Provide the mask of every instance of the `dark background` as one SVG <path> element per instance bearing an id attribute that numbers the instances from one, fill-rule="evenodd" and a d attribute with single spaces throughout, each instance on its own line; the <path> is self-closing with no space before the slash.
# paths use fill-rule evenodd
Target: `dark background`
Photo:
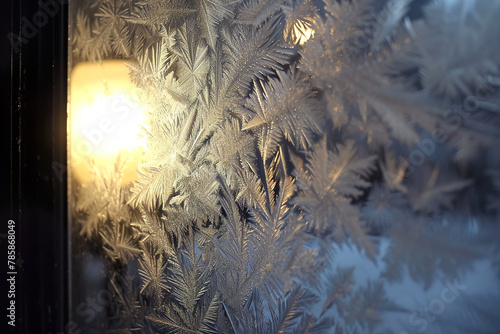
<path id="1" fill-rule="evenodd" d="M 0 297 L 0 333 L 66 333 L 68 302 L 68 266 L 66 178 L 65 170 L 66 158 L 67 27 L 67 6 L 52 0 L 42 0 L 41 2 L 54 4 L 52 14 L 46 12 L 37 0 L 2 0 L 0 27 L 0 63 L 1 77 L 0 98 L 2 152 L 0 162 L 2 167 L 0 213 Z M 7 326 L 7 301 L 8 286 L 6 281 L 7 265 L 7 224 L 9 219 L 15 220 L 17 269 L 16 284 L 16 327 Z M 20 35 L 23 42 L 17 53 L 8 37 L 16 42 L 18 37 L 9 34 Z M 36 30 L 23 28 L 28 20 Z M 34 15 L 39 12 L 46 13 L 37 16 L 39 24 L 34 24 Z"/>

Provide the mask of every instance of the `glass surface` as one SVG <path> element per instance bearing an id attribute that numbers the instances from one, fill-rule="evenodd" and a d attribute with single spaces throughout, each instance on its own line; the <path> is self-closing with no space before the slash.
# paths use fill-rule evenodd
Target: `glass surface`
<path id="1" fill-rule="evenodd" d="M 71 53 L 69 138 L 72 277 L 72 331 L 95 333 L 493 333 L 499 322 L 499 245 L 500 161 L 497 150 L 500 143 L 500 20 L 500 3 L 491 1 L 345 1 L 113 0 L 85 0 L 71 3 Z"/>

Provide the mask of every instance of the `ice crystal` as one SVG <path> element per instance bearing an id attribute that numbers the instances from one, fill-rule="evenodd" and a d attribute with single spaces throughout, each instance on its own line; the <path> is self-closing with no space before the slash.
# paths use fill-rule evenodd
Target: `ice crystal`
<path id="1" fill-rule="evenodd" d="M 413 280 L 429 290 L 443 276 L 465 278 L 479 261 L 490 261 L 498 271 L 498 217 L 500 161 L 497 152 L 500 141 L 500 38 L 500 3 L 492 1 L 341 0 L 238 0 L 88 0 L 72 6 L 72 54 L 74 62 L 118 58 L 127 60 L 133 82 L 141 89 L 144 100 L 150 107 L 144 129 L 148 160 L 138 168 L 138 180 L 130 187 L 120 185 L 121 161 L 107 171 L 94 169 L 94 182 L 81 184 L 74 180 L 73 229 L 76 249 L 95 253 L 108 267 L 105 277 L 115 299 L 109 306 L 107 331 L 157 333 L 348 333 L 400 332 L 396 322 L 387 323 L 387 314 L 402 311 L 386 292 L 396 282 Z M 472 319 L 467 325 L 444 316 L 435 322 L 436 328 L 446 327 L 446 332 L 494 331 L 497 312 L 486 312 L 471 294 L 459 313 L 461 318 Z M 339 264 L 350 245 L 355 245 L 365 262 L 347 266 Z M 359 275 L 370 266 L 376 266 L 379 276 Z M 483 305 L 498 304 L 498 296 L 491 295 Z"/>

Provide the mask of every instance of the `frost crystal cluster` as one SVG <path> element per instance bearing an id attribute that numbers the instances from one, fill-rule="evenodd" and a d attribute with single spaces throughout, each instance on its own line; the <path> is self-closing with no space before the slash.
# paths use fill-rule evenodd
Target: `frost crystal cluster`
<path id="1" fill-rule="evenodd" d="M 80 183 L 73 179 L 71 205 L 73 242 L 73 319 L 87 333 L 497 333 L 499 314 L 500 250 L 500 1 L 467 0 L 84 0 L 71 4 L 72 62 L 124 59 L 130 66 L 130 75 L 150 109 L 144 129 L 147 160 L 138 167 L 139 180 L 125 186 L 120 180 L 125 158 L 120 158 L 107 170 L 95 169 L 93 182 Z M 92 317 L 82 314 L 77 306 L 100 291 L 107 291 L 111 297 Z M 420 289 L 427 298 L 411 292 Z"/>

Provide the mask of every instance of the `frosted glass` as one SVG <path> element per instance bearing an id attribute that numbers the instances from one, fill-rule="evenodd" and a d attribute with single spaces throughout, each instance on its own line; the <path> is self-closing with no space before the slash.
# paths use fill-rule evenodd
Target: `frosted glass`
<path id="1" fill-rule="evenodd" d="M 240 1 L 218 0 L 85 0 L 71 4 L 70 147 L 70 202 L 72 241 L 72 322 L 74 332 L 104 333 L 494 333 L 499 324 L 500 278 L 499 259 L 500 145 L 500 3 L 494 1 L 326 0 Z"/>

